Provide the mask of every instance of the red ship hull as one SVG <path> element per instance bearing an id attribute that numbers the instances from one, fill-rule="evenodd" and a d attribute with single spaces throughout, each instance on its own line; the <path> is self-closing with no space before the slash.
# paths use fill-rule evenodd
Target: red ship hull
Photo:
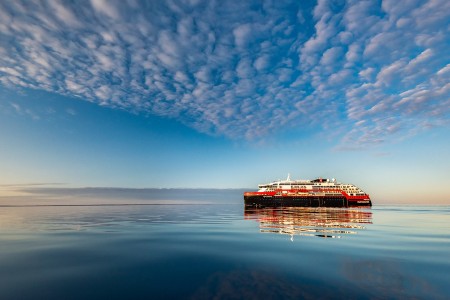
<path id="1" fill-rule="evenodd" d="M 297 193 L 282 194 L 274 192 L 246 192 L 244 195 L 244 200 L 245 206 L 268 207 L 276 207 L 280 206 L 293 207 L 343 207 L 366 206 L 372 206 L 372 204 L 369 195 L 359 196 L 353 196 L 347 195 L 344 191 L 340 194 L 328 195 L 310 194 L 312 195 L 301 195 Z"/>

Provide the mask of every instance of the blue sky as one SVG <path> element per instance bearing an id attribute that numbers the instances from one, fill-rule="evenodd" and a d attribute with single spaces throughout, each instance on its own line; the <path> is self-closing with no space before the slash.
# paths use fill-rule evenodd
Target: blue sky
<path id="1" fill-rule="evenodd" d="M 331 177 L 358 185 L 381 201 L 450 203 L 450 133 L 450 1 L 445 1 L 153 1 L 55 1 L 0 1 L 0 182 L 4 189 L 20 184 L 57 183 L 70 186 L 183 187 L 255 187 L 259 183 L 285 177 L 289 171 L 294 178 Z"/>

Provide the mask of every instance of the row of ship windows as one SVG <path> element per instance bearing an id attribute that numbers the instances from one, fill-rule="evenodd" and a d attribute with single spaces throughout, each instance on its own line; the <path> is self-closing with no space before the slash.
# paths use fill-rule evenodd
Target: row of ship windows
<path id="1" fill-rule="evenodd" d="M 350 186 L 330 186 L 326 188 L 332 188 L 343 189 L 354 193 L 359 192 L 360 192 L 360 190 L 356 188 L 350 188 Z M 265 186 L 262 188 L 273 189 L 277 189 L 281 187 L 283 185 L 277 186 L 278 185 L 274 185 L 272 186 Z M 300 186 L 294 185 L 290 187 L 293 189 L 308 188 L 305 186 Z M 313 186 L 313 188 L 322 188 L 322 186 Z M 286 186 L 285 184 L 284 186 Z"/>
<path id="2" fill-rule="evenodd" d="M 315 188 L 337 188 L 353 190 L 357 190 L 356 188 L 352 188 L 349 186 L 320 186 L 316 185 L 312 187 Z M 274 185 L 272 186 L 261 186 L 264 188 L 278 188 L 282 186 L 290 186 L 288 185 Z M 307 188 L 306 186 L 302 186 L 292 185 L 291 188 Z"/>

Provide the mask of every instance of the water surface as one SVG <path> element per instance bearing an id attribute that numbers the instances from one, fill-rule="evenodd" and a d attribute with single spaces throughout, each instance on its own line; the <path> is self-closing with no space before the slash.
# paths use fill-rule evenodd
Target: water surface
<path id="1" fill-rule="evenodd" d="M 318 299 L 338 298 L 361 299 L 448 299 L 450 292 L 448 275 L 450 271 L 450 207 L 376 206 L 370 208 L 324 208 L 244 209 L 241 191 L 234 190 L 201 192 L 190 191 L 189 196 L 180 189 L 163 195 L 140 197 L 150 191 L 140 191 L 138 197 L 126 193 L 96 197 L 85 193 L 82 200 L 72 195 L 63 201 L 48 201 L 44 207 L 33 201 L 9 202 L 0 208 L 0 293 L 2 299 L 166 299 L 170 298 L 195 299 Z"/>

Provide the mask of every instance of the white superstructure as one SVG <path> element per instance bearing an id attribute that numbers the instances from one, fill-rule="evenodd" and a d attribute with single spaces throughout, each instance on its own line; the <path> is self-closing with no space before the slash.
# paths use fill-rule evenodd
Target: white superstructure
<path id="1" fill-rule="evenodd" d="M 306 192 L 319 192 L 321 191 L 329 193 L 344 191 L 346 193 L 350 196 L 362 196 L 367 194 L 363 190 L 352 184 L 346 184 L 337 182 L 336 179 L 325 179 L 319 178 L 312 180 L 291 180 L 289 174 L 286 180 L 280 180 L 264 184 L 257 185 L 259 189 L 258 192 L 286 191 L 299 190 Z"/>

